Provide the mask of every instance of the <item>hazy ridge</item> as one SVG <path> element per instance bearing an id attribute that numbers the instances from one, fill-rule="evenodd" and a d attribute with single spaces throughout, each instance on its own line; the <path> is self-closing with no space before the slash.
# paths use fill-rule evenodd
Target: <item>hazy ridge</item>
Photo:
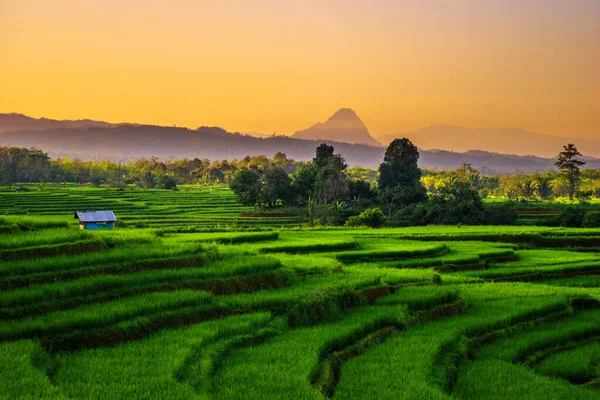
<path id="1" fill-rule="evenodd" d="M 361 144 L 351 144 L 330 139 L 322 140 L 307 140 L 281 136 L 261 138 L 237 133 L 230 133 L 219 127 L 202 127 L 194 129 L 132 124 L 112 124 L 100 121 L 59 121 L 44 119 L 35 119 L 23 116 L 15 118 L 15 114 L 0 114 L 0 145 L 35 147 L 42 149 L 54 157 L 77 157 L 83 159 L 134 159 L 155 156 L 166 159 L 181 158 L 240 159 L 248 155 L 262 154 L 270 156 L 279 151 L 296 160 L 310 160 L 314 155 L 315 148 L 324 141 L 334 146 L 337 152 L 343 155 L 352 166 L 376 167 L 381 163 L 385 148 Z M 553 168 L 554 159 L 547 157 L 502 154 L 480 150 L 461 152 L 441 150 L 422 150 L 420 164 L 422 168 L 439 169 L 453 169 L 466 162 L 488 173 L 545 171 Z M 587 168 L 600 168 L 600 160 L 589 158 Z M 553 148 L 555 155 L 568 140 L 564 139 Z M 577 142 L 582 153 L 589 154 L 585 144 Z M 419 138 L 406 135 L 419 146 Z"/>

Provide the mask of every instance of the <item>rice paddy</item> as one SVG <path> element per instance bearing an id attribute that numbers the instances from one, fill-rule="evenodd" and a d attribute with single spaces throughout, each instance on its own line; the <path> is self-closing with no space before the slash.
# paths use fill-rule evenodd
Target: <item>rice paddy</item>
<path id="1" fill-rule="evenodd" d="M 305 228 L 302 216 L 260 215 L 237 203 L 229 189 L 218 187 L 175 191 L 75 189 L 52 192 L 0 193 L 0 251 L 0 399 L 112 399 L 116 398 L 165 399 L 517 399 L 600 399 L 600 230 L 535 227 L 424 227 L 369 229 L 355 228 Z M 80 231 L 73 210 L 112 209 L 120 220 L 113 231 Z"/>

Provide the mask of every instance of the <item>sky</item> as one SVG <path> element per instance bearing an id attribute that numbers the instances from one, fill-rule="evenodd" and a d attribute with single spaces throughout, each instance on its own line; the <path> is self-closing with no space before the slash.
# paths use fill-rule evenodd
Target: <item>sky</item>
<path id="1" fill-rule="evenodd" d="M 354 109 L 374 135 L 407 132 L 436 123 L 480 128 L 517 127 L 558 136 L 600 138 L 600 0 L 368 0 L 100 0 L 0 0 L 0 112 L 18 112 L 37 117 L 64 119 L 92 118 L 113 122 L 134 122 L 195 128 L 202 125 L 220 126 L 230 131 L 288 134 L 326 119 L 342 106 Z"/>

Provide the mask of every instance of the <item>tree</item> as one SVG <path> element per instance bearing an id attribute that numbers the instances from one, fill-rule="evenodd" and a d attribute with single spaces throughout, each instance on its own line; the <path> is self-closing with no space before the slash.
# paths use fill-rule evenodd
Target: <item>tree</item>
<path id="1" fill-rule="evenodd" d="M 537 179 L 536 184 L 537 193 L 540 199 L 545 200 L 549 199 L 552 196 L 553 192 L 550 178 L 542 176 Z"/>
<path id="2" fill-rule="evenodd" d="M 428 202 L 417 205 L 413 215 L 413 224 L 418 225 L 426 225 L 430 224 L 441 225 L 455 225 L 460 224 L 475 225 L 482 224 L 485 220 L 484 206 L 476 190 L 467 183 L 457 178 L 452 185 L 448 184 L 440 188 L 440 193 L 433 196 Z"/>
<path id="3" fill-rule="evenodd" d="M 306 163 L 299 167 L 294 176 L 292 187 L 293 194 L 297 202 L 302 205 L 307 205 L 309 199 L 312 195 L 318 172 L 318 169 L 316 165 L 312 163 Z"/>
<path id="4" fill-rule="evenodd" d="M 262 189 L 262 198 L 264 203 L 267 203 L 269 208 L 273 208 L 277 205 L 277 201 L 280 200 L 287 204 L 291 204 L 292 198 L 291 179 L 282 167 L 272 167 L 265 170 L 264 175 L 264 185 Z"/>
<path id="5" fill-rule="evenodd" d="M 289 161 L 287 158 L 286 154 L 282 152 L 276 152 L 273 157 L 273 160 L 274 164 L 277 164 L 282 166 L 283 167 L 287 165 Z"/>
<path id="6" fill-rule="evenodd" d="M 581 155 L 573 143 L 566 146 L 563 146 L 564 150 L 559 154 L 555 165 L 566 179 L 568 183 L 568 189 L 569 199 L 573 200 L 577 188 L 580 182 L 581 167 L 587 163 L 576 158 Z"/>
<path id="7" fill-rule="evenodd" d="M 250 170 L 241 170 L 236 173 L 230 183 L 230 188 L 236 195 L 241 204 L 250 206 L 259 203 L 260 199 L 261 189 L 260 175 L 254 171 Z"/>
<path id="8" fill-rule="evenodd" d="M 267 157 L 263 155 L 258 155 L 250 158 L 250 160 L 248 163 L 248 168 L 256 170 L 260 170 L 265 168 L 269 163 L 269 161 Z"/>
<path id="9" fill-rule="evenodd" d="M 330 146 L 325 143 L 323 143 L 316 148 L 316 154 L 313 159 L 313 163 L 319 167 L 323 167 L 328 163 L 329 159 L 334 156 L 334 147 Z"/>
<path id="10" fill-rule="evenodd" d="M 146 172 L 141 174 L 139 178 L 139 182 L 142 187 L 147 189 L 156 187 L 156 177 L 154 173 L 149 171 Z"/>
<path id="11" fill-rule="evenodd" d="M 379 175 L 377 180 L 381 201 L 386 207 L 390 216 L 394 208 L 421 202 L 427 199 L 426 194 L 426 190 L 421 181 L 421 171 L 418 166 L 418 162 L 420 154 L 416 146 L 407 138 L 396 139 L 390 144 L 386 150 L 383 162 L 379 167 Z"/>
<path id="12" fill-rule="evenodd" d="M 470 185 L 473 189 L 478 190 L 480 189 L 481 181 L 481 177 L 477 169 L 473 168 L 471 164 L 467 163 L 462 163 L 464 164 L 455 171 L 459 179 L 466 183 Z"/>
<path id="13" fill-rule="evenodd" d="M 176 179 L 172 176 L 168 175 L 159 175 L 158 177 L 157 186 L 162 189 L 170 190 L 178 188 L 177 187 L 177 183 Z"/>
<path id="14" fill-rule="evenodd" d="M 360 179 L 354 180 L 348 180 L 349 193 L 349 197 L 352 201 L 352 206 L 356 209 L 361 209 L 369 207 L 376 199 L 375 193 L 370 185 L 367 181 Z"/>
<path id="15" fill-rule="evenodd" d="M 293 190 L 294 196 L 300 205 L 307 205 L 311 224 L 316 217 L 323 223 L 335 223 L 343 214 L 337 206 L 349 200 L 349 187 L 347 178 L 345 173 L 347 166 L 345 159 L 340 155 L 334 153 L 333 147 L 323 143 L 316 148 L 315 156 L 311 162 L 301 165 L 297 170 L 294 176 Z"/>
<path id="16" fill-rule="evenodd" d="M 316 173 L 314 182 L 312 188 L 312 196 L 316 206 L 324 206 L 334 204 L 340 201 L 345 201 L 349 190 L 346 177 L 344 172 L 347 168 L 347 164 L 344 158 L 338 154 L 334 154 L 334 148 L 324 143 L 317 147 L 315 158 L 313 158 L 313 163 L 316 167 Z"/>
<path id="17" fill-rule="evenodd" d="M 323 143 L 317 147 L 315 156 L 313 159 L 313 163 L 322 168 L 326 166 L 332 167 L 340 172 L 347 170 L 347 164 L 344 158 L 339 154 L 334 154 L 334 147 L 330 146 L 325 143 Z"/>
<path id="18" fill-rule="evenodd" d="M 532 181 L 529 177 L 526 177 L 526 178 L 517 183 L 517 194 L 522 197 L 528 200 L 533 197 L 537 189 L 536 183 Z"/>

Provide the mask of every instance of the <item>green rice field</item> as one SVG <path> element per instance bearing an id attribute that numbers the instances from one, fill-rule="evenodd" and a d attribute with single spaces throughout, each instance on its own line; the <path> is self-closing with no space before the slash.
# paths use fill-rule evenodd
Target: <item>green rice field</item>
<path id="1" fill-rule="evenodd" d="M 260 214 L 239 204 L 227 188 L 217 187 L 175 191 L 83 189 L 41 192 L 0 192 L 0 399 L 554 399 L 600 399 L 600 230 L 518 226 L 381 228 L 306 228 L 304 218 L 289 214 Z M 75 210 L 113 210 L 119 219 L 113 231 L 82 231 L 73 216 Z"/>

